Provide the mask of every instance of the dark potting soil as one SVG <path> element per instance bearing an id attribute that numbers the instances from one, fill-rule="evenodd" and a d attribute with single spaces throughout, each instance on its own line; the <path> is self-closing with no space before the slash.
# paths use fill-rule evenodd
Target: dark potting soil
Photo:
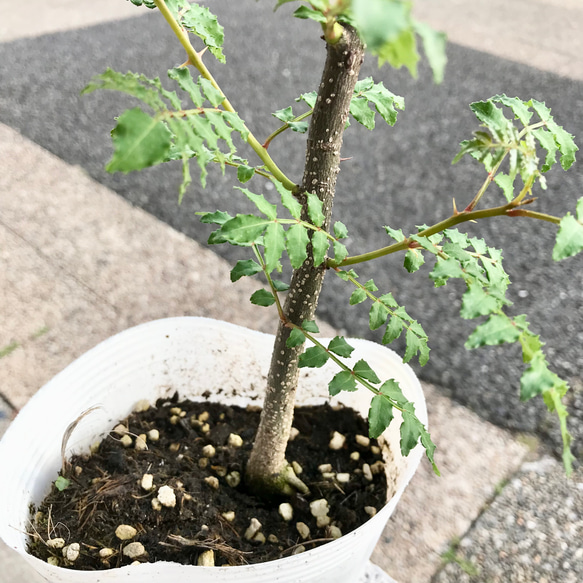
<path id="1" fill-rule="evenodd" d="M 39 508 L 30 509 L 34 535 L 30 537 L 29 550 L 35 556 L 65 567 L 83 570 L 107 569 L 139 562 L 170 561 L 195 565 L 206 559 L 217 565 L 236 565 L 268 561 L 313 548 L 358 527 L 383 506 L 387 498 L 387 481 L 376 439 L 366 445 L 367 423 L 350 409 L 333 409 L 327 405 L 295 410 L 294 427 L 300 432 L 289 442 L 286 457 L 290 463 L 295 462 L 299 477 L 310 489 L 310 494 L 269 501 L 258 499 L 246 491 L 242 477 L 259 418 L 259 411 L 210 403 L 179 402 L 176 395 L 172 400 L 158 403 L 146 411 L 133 413 L 120 423 L 126 428 L 110 432 L 91 454 L 72 458 L 63 476 L 70 484 L 61 490 L 54 485 Z M 326 518 L 316 519 L 309 503 L 325 498 L 329 507 Z M 330 442 L 334 430 L 344 436 L 346 443 L 339 449 L 330 449 Z M 294 517 L 285 521 L 278 510 L 281 502 L 290 503 Z M 130 526 L 128 540 L 120 540 L 115 530 L 121 525 Z M 145 474 L 153 476 L 152 489 L 145 489 L 142 481 Z M 259 530 L 251 537 L 250 525 Z"/>

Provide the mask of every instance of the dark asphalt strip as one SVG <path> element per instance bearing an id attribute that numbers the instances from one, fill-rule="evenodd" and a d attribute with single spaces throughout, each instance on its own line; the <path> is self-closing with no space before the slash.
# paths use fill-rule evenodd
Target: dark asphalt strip
<path id="1" fill-rule="evenodd" d="M 346 136 L 341 173 L 334 217 L 349 226 L 349 250 L 369 250 L 387 244 L 383 224 L 408 231 L 423 223 L 431 224 L 451 214 L 453 196 L 461 209 L 471 200 L 485 176 L 470 160 L 450 166 L 460 141 L 469 137 L 476 126 L 467 104 L 500 93 L 545 101 L 559 122 L 583 144 L 583 84 L 451 44 L 444 85 L 434 86 L 425 66 L 415 82 L 403 71 L 379 70 L 371 58 L 364 64 L 363 76 L 372 75 L 395 93 L 405 96 L 406 106 L 394 128 L 385 127 L 372 134 L 353 123 Z M 233 175 L 223 179 L 217 169 L 212 169 L 207 190 L 193 185 L 181 207 L 176 204 L 180 169 L 172 165 L 127 175 L 107 175 L 102 168 L 111 155 L 109 136 L 115 117 L 134 101 L 119 95 L 103 92 L 80 98 L 79 92 L 89 79 L 109 66 L 122 71 L 133 70 L 165 78 L 165 71 L 185 60 L 182 51 L 158 14 L 0 45 L 0 120 L 71 164 L 81 165 L 92 177 L 199 242 L 205 243 L 210 230 L 198 223 L 193 211 L 224 209 L 240 213 L 247 205 L 232 188 Z M 525 404 L 518 403 L 517 388 L 522 366 L 518 349 L 491 348 L 468 352 L 462 346 L 476 323 L 459 319 L 461 288 L 453 283 L 434 291 L 425 271 L 405 278 L 401 257 L 392 257 L 358 269 L 363 281 L 373 276 L 380 289 L 390 291 L 430 333 L 431 362 L 418 371 L 423 379 L 447 388 L 451 395 L 494 423 L 513 429 L 536 431 L 557 442 L 557 427 L 538 400 Z M 227 0 L 216 0 L 212 5 L 226 29 L 227 66 L 215 66 L 216 77 L 257 136 L 265 137 L 278 126 L 269 113 L 291 104 L 299 93 L 316 89 L 325 51 L 316 25 L 274 15 L 265 2 L 239 2 L 240 10 L 229 9 Z M 570 401 L 572 432 L 583 437 L 583 256 L 554 265 L 550 257 L 555 228 L 549 224 L 499 218 L 483 225 L 469 225 L 466 230 L 505 250 L 505 264 L 514 284 L 508 295 L 515 303 L 510 313 L 524 313 L 545 342 L 554 369 L 580 390 Z M 352 335 L 381 339 L 367 330 L 366 308 L 348 306 L 349 289 L 330 274 L 318 314 Z M 566 174 L 558 166 L 548 175 L 549 191 L 543 195 L 538 209 L 560 215 L 574 210 L 576 200 L 583 195 L 583 169 L 579 162 Z M 304 137 L 290 133 L 274 143 L 270 151 L 292 178 L 299 179 L 304 153 Z M 238 249 L 214 249 L 231 261 L 244 257 Z M 257 190 L 264 187 L 259 180 L 250 184 Z"/>

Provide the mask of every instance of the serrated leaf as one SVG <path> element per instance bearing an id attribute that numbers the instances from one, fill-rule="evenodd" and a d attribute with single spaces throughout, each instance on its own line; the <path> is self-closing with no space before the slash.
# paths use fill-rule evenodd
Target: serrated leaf
<path id="1" fill-rule="evenodd" d="M 417 78 L 417 65 L 420 59 L 420 56 L 417 50 L 417 43 L 415 35 L 412 29 L 407 29 L 402 31 L 397 38 L 388 42 L 378 51 L 379 59 L 379 66 L 387 62 L 394 68 L 399 69 L 404 66 L 408 69 L 412 77 Z"/>
<path id="2" fill-rule="evenodd" d="M 367 297 L 366 292 L 362 289 L 360 288 L 356 288 L 352 293 L 349 302 L 350 305 L 356 305 L 361 303 L 367 299 Z"/>
<path id="3" fill-rule="evenodd" d="M 382 339 L 382 344 L 386 345 L 391 343 L 399 337 L 402 331 L 403 327 L 403 321 L 397 316 L 391 316 L 388 324 Z"/>
<path id="4" fill-rule="evenodd" d="M 334 224 L 334 233 L 336 238 L 339 239 L 347 238 L 348 236 L 348 232 L 346 227 L 343 222 L 337 221 Z"/>
<path id="5" fill-rule="evenodd" d="M 462 269 L 457 259 L 449 258 L 445 260 L 439 259 L 436 263 L 429 277 L 434 281 L 436 287 L 441 286 L 446 284 L 448 279 L 453 278 L 463 278 L 464 274 Z"/>
<path id="6" fill-rule="evenodd" d="M 496 345 L 516 342 L 520 336 L 520 332 L 509 317 L 505 315 L 494 314 L 490 316 L 487 321 L 476 328 L 469 337 L 465 344 L 467 349 L 472 349 L 487 345 Z"/>
<path id="7" fill-rule="evenodd" d="M 179 68 L 175 68 L 168 70 L 168 74 L 169 78 L 177 82 L 181 89 L 188 93 L 193 103 L 197 107 L 203 106 L 204 100 L 200 92 L 199 86 L 194 81 L 188 67 L 181 67 Z"/>
<path id="8" fill-rule="evenodd" d="M 224 41 L 224 29 L 218 22 L 217 17 L 211 13 L 209 9 L 194 3 L 190 5 L 188 10 L 183 13 L 182 20 L 183 25 L 189 30 L 201 38 L 212 54 L 222 63 L 226 62 L 222 49 Z"/>
<path id="9" fill-rule="evenodd" d="M 341 357 L 346 358 L 350 357 L 354 349 L 353 347 L 348 344 L 344 337 L 337 336 L 331 340 L 328 346 L 328 350 L 336 354 Z"/>
<path id="10" fill-rule="evenodd" d="M 272 279 L 272 284 L 274 289 L 279 292 L 284 292 L 289 290 L 290 286 L 289 284 L 280 280 L 274 279 Z"/>
<path id="11" fill-rule="evenodd" d="M 562 382 L 558 375 L 550 371 L 543 353 L 539 351 L 532 359 L 529 365 L 522 375 L 520 383 L 520 398 L 523 402 L 550 389 L 556 385 Z"/>
<path id="12" fill-rule="evenodd" d="M 378 301 L 374 301 L 370 309 L 369 314 L 369 326 L 371 330 L 375 330 L 383 326 L 386 321 L 389 314 L 388 308 L 382 303 Z"/>
<path id="13" fill-rule="evenodd" d="M 308 122 L 298 121 L 296 122 L 288 122 L 288 127 L 293 131 L 301 134 L 306 133 L 309 127 Z"/>
<path id="14" fill-rule="evenodd" d="M 294 328 L 290 333 L 289 337 L 286 341 L 286 345 L 289 349 L 300 345 L 305 342 L 306 337 L 300 329 Z"/>
<path id="15" fill-rule="evenodd" d="M 319 368 L 323 366 L 327 362 L 329 358 L 329 354 L 322 348 L 318 346 L 314 346 L 305 350 L 305 352 L 300 355 L 299 360 L 298 367 L 301 368 L 309 367 L 310 368 Z"/>
<path id="16" fill-rule="evenodd" d="M 302 101 L 306 102 L 307 105 L 312 109 L 314 108 L 317 98 L 317 92 L 313 91 L 313 92 L 304 93 L 297 98 L 296 99 L 297 102 Z"/>
<path id="17" fill-rule="evenodd" d="M 504 94 L 494 96 L 491 100 L 502 104 L 510 108 L 513 112 L 516 118 L 518 119 L 526 126 L 528 125 L 533 115 L 531 111 L 529 111 L 529 105 L 517 97 L 512 98 L 508 97 Z"/>
<path id="18" fill-rule="evenodd" d="M 414 28 L 416 33 L 421 37 L 423 44 L 425 54 L 433 73 L 434 83 L 439 84 L 443 81 L 447 59 L 446 54 L 447 36 L 445 33 L 437 31 L 425 23 L 414 21 Z"/>
<path id="19" fill-rule="evenodd" d="M 502 190 L 505 197 L 508 202 L 511 202 L 514 198 L 514 182 L 515 178 L 506 174 L 500 173 L 495 176 L 494 181 Z"/>
<path id="20" fill-rule="evenodd" d="M 277 206 L 273 204 L 268 202 L 263 195 L 259 195 L 251 192 L 248 189 L 240 187 L 234 187 L 244 193 L 253 203 L 261 213 L 265 214 L 269 219 L 275 220 L 277 217 Z"/>
<path id="21" fill-rule="evenodd" d="M 467 291 L 463 294 L 462 305 L 460 312 L 461 317 L 465 319 L 471 319 L 487 315 L 498 310 L 501 306 L 502 302 L 486 292 L 482 286 L 478 284 L 469 284 Z"/>
<path id="22" fill-rule="evenodd" d="M 341 371 L 335 375 L 328 385 L 330 395 L 335 396 L 342 391 L 352 392 L 357 390 L 357 386 L 355 378 L 353 374 L 349 371 Z"/>
<path id="23" fill-rule="evenodd" d="M 305 320 L 303 321 L 301 328 L 307 332 L 316 334 L 319 333 L 319 329 L 315 321 Z"/>
<path id="24" fill-rule="evenodd" d="M 396 38 L 405 29 L 409 27 L 408 19 L 410 8 L 404 3 L 392 0 L 352 0 L 352 11 L 357 30 L 370 51 L 376 54 L 387 42 Z"/>
<path id="25" fill-rule="evenodd" d="M 374 371 L 373 371 L 368 363 L 364 359 L 360 359 L 355 365 L 353 369 L 354 373 L 368 381 L 374 384 L 380 383 L 381 381 Z"/>
<path id="26" fill-rule="evenodd" d="M 402 111 L 405 107 L 405 103 L 403 98 L 394 94 L 385 87 L 382 81 L 375 84 L 364 92 L 363 96 L 375 105 L 376 110 L 388 125 L 392 126 L 396 123 L 397 117 L 396 107 Z"/>
<path id="27" fill-rule="evenodd" d="M 371 292 L 375 292 L 379 289 L 376 285 L 373 279 L 369 279 L 364 285 L 364 286 L 367 290 Z"/>
<path id="28" fill-rule="evenodd" d="M 285 189 L 280 183 L 276 183 L 276 188 L 278 184 L 281 186 L 281 190 L 277 188 L 281 195 L 282 204 L 290 213 L 295 219 L 300 220 L 302 211 L 302 206 L 297 199 L 293 196 L 291 192 Z"/>
<path id="29" fill-rule="evenodd" d="M 395 230 L 397 229 L 394 229 L 389 226 L 385 226 L 384 228 L 388 235 L 398 242 L 402 241 L 406 238 L 401 229 Z"/>
<path id="30" fill-rule="evenodd" d="M 494 133 L 498 137 L 502 139 L 507 132 L 511 123 L 504 115 L 501 109 L 496 106 L 491 100 L 483 102 L 475 102 L 469 105 L 471 109 L 479 120 Z"/>
<path id="31" fill-rule="evenodd" d="M 262 271 L 261 265 L 252 260 L 239 260 L 231 271 L 230 274 L 230 278 L 233 283 L 245 276 L 251 276 L 258 273 Z"/>
<path id="32" fill-rule="evenodd" d="M 422 425 L 412 411 L 404 410 L 403 413 L 403 420 L 400 429 L 400 434 L 401 438 L 400 443 L 400 448 L 402 455 L 406 457 L 416 447 L 422 432 Z"/>
<path id="33" fill-rule="evenodd" d="M 309 6 L 300 6 L 294 13 L 294 17 L 302 19 L 311 19 L 323 24 L 326 24 L 326 16 L 321 12 L 308 7 Z"/>
<path id="34" fill-rule="evenodd" d="M 333 241 L 334 256 L 334 260 L 340 264 L 348 255 L 348 251 L 346 247 L 338 241 Z"/>
<path id="35" fill-rule="evenodd" d="M 403 407 L 409 402 L 407 398 L 403 395 L 402 391 L 398 382 L 393 379 L 390 379 L 382 384 L 379 390 L 382 394 L 387 396 L 399 406 Z"/>
<path id="36" fill-rule="evenodd" d="M 235 131 L 239 132 L 239 133 L 244 141 L 247 141 L 249 132 L 243 121 L 236 112 L 225 111 L 221 111 L 221 114 L 223 117 Z"/>
<path id="37" fill-rule="evenodd" d="M 418 361 L 421 366 L 425 365 L 429 359 L 429 352 L 430 350 L 427 343 L 427 337 L 419 337 L 411 327 L 407 329 L 406 336 L 406 350 L 405 355 L 403 358 L 403 362 L 407 363 L 415 356 L 419 353 Z"/>
<path id="38" fill-rule="evenodd" d="M 353 98 L 350 104 L 350 113 L 356 121 L 370 130 L 373 130 L 375 126 L 375 112 L 369 108 L 367 99 L 358 97 L 360 98 Z"/>
<path id="39" fill-rule="evenodd" d="M 255 172 L 255 168 L 242 164 L 237 167 L 237 177 L 240 182 L 245 183 L 249 181 L 254 176 Z"/>
<path id="40" fill-rule="evenodd" d="M 313 256 L 314 266 L 317 267 L 323 263 L 326 258 L 326 254 L 329 246 L 330 241 L 327 235 L 324 231 L 315 231 L 312 236 L 312 242 Z"/>
<path id="41" fill-rule="evenodd" d="M 229 213 L 222 211 L 217 211 L 210 213 L 211 212 L 203 213 L 196 213 L 201 215 L 200 222 L 207 224 L 215 224 L 222 225 L 229 220 L 233 218 Z"/>
<path id="42" fill-rule="evenodd" d="M 295 117 L 291 106 L 279 110 L 271 114 L 281 121 L 285 123 L 293 120 Z"/>
<path id="43" fill-rule="evenodd" d="M 118 123 L 111 133 L 114 146 L 114 154 L 105 169 L 110 172 L 120 171 L 126 173 L 131 171 L 138 170 L 161 163 L 166 157 L 171 145 L 171 135 L 165 124 L 152 118 L 139 108 L 134 108 L 123 113 L 118 119 Z"/>
<path id="44" fill-rule="evenodd" d="M 528 363 L 532 360 L 537 353 L 541 351 L 543 344 L 540 340 L 540 337 L 531 333 L 523 332 L 519 338 L 522 348 L 523 362 Z"/>
<path id="45" fill-rule="evenodd" d="M 282 270 L 279 262 L 285 248 L 285 232 L 281 224 L 275 222 L 268 225 L 264 235 L 265 259 L 267 272 L 270 273 L 278 268 Z"/>
<path id="46" fill-rule="evenodd" d="M 583 224 L 575 219 L 569 212 L 565 217 L 562 218 L 560 224 L 552 254 L 553 260 L 558 261 L 575 255 L 583 250 Z M 577 210 L 580 214 L 580 205 L 578 205 Z"/>
<path id="47" fill-rule="evenodd" d="M 317 195 L 313 193 L 307 193 L 307 207 L 308 215 L 312 223 L 317 227 L 321 227 L 324 222 L 325 218 L 323 211 L 323 202 L 319 199 Z"/>
<path id="48" fill-rule="evenodd" d="M 417 271 L 425 262 L 425 260 L 421 251 L 416 249 L 410 249 L 405 253 L 404 265 L 405 269 L 410 273 Z"/>
<path id="49" fill-rule="evenodd" d="M 298 223 L 289 228 L 286 233 L 286 249 L 288 253 L 292 267 L 296 269 L 300 267 L 308 257 L 307 250 L 307 246 L 309 242 L 309 237 L 306 228 Z"/>
<path id="50" fill-rule="evenodd" d="M 251 303 L 255 305 L 266 307 L 273 305 L 275 303 L 275 299 L 272 293 L 266 290 L 261 289 L 253 293 L 250 298 Z"/>
<path id="51" fill-rule="evenodd" d="M 375 439 L 379 437 L 389 425 L 393 418 L 393 408 L 390 402 L 386 398 L 381 395 L 375 395 L 371 401 L 368 417 L 369 425 L 369 437 Z"/>
<path id="52" fill-rule="evenodd" d="M 220 235 L 228 242 L 232 244 L 246 246 L 256 243 L 272 220 L 265 219 L 252 215 L 245 215 L 239 214 L 225 223 L 224 223 L 219 231 Z"/>

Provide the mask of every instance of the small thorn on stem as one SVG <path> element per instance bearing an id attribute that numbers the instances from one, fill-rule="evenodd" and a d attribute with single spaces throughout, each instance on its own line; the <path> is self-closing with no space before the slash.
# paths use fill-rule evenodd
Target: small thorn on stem
<path id="1" fill-rule="evenodd" d="M 340 158 L 339 161 L 341 162 L 350 160 L 354 157 L 348 157 L 344 158 Z"/>
<path id="2" fill-rule="evenodd" d="M 453 198 L 453 212 L 454 216 L 456 216 L 460 214 L 458 210 L 457 210 L 455 198 Z"/>
<path id="3" fill-rule="evenodd" d="M 208 46 L 205 46 L 204 49 L 203 49 L 197 53 L 198 57 L 202 59 L 203 55 L 205 54 L 208 49 Z"/>

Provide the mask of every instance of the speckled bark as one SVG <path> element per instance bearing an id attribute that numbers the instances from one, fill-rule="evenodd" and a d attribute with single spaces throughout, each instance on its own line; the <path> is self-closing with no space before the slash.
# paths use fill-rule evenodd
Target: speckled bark
<path id="1" fill-rule="evenodd" d="M 327 58 L 308 134 L 306 161 L 301 191 L 316 193 L 323 202 L 325 220 L 324 229 L 329 227 L 338 172 L 343 133 L 348 116 L 350 103 L 364 55 L 364 48 L 355 31 L 347 26 L 341 39 L 336 45 L 327 45 Z M 279 489 L 284 480 L 282 472 L 286 465 L 285 451 L 293 419 L 293 413 L 298 375 L 298 358 L 304 347 L 286 348 L 286 341 L 291 331 L 282 321 L 277 332 L 267 384 L 267 390 L 260 424 L 247 468 L 247 476 L 250 484 L 259 489 Z M 304 320 L 313 320 L 325 272 L 323 266 L 314 268 L 310 250 L 309 259 L 293 273 L 290 290 L 284 308 L 285 317 L 291 322 L 300 326 Z M 304 220 L 308 216 L 304 206 Z"/>

